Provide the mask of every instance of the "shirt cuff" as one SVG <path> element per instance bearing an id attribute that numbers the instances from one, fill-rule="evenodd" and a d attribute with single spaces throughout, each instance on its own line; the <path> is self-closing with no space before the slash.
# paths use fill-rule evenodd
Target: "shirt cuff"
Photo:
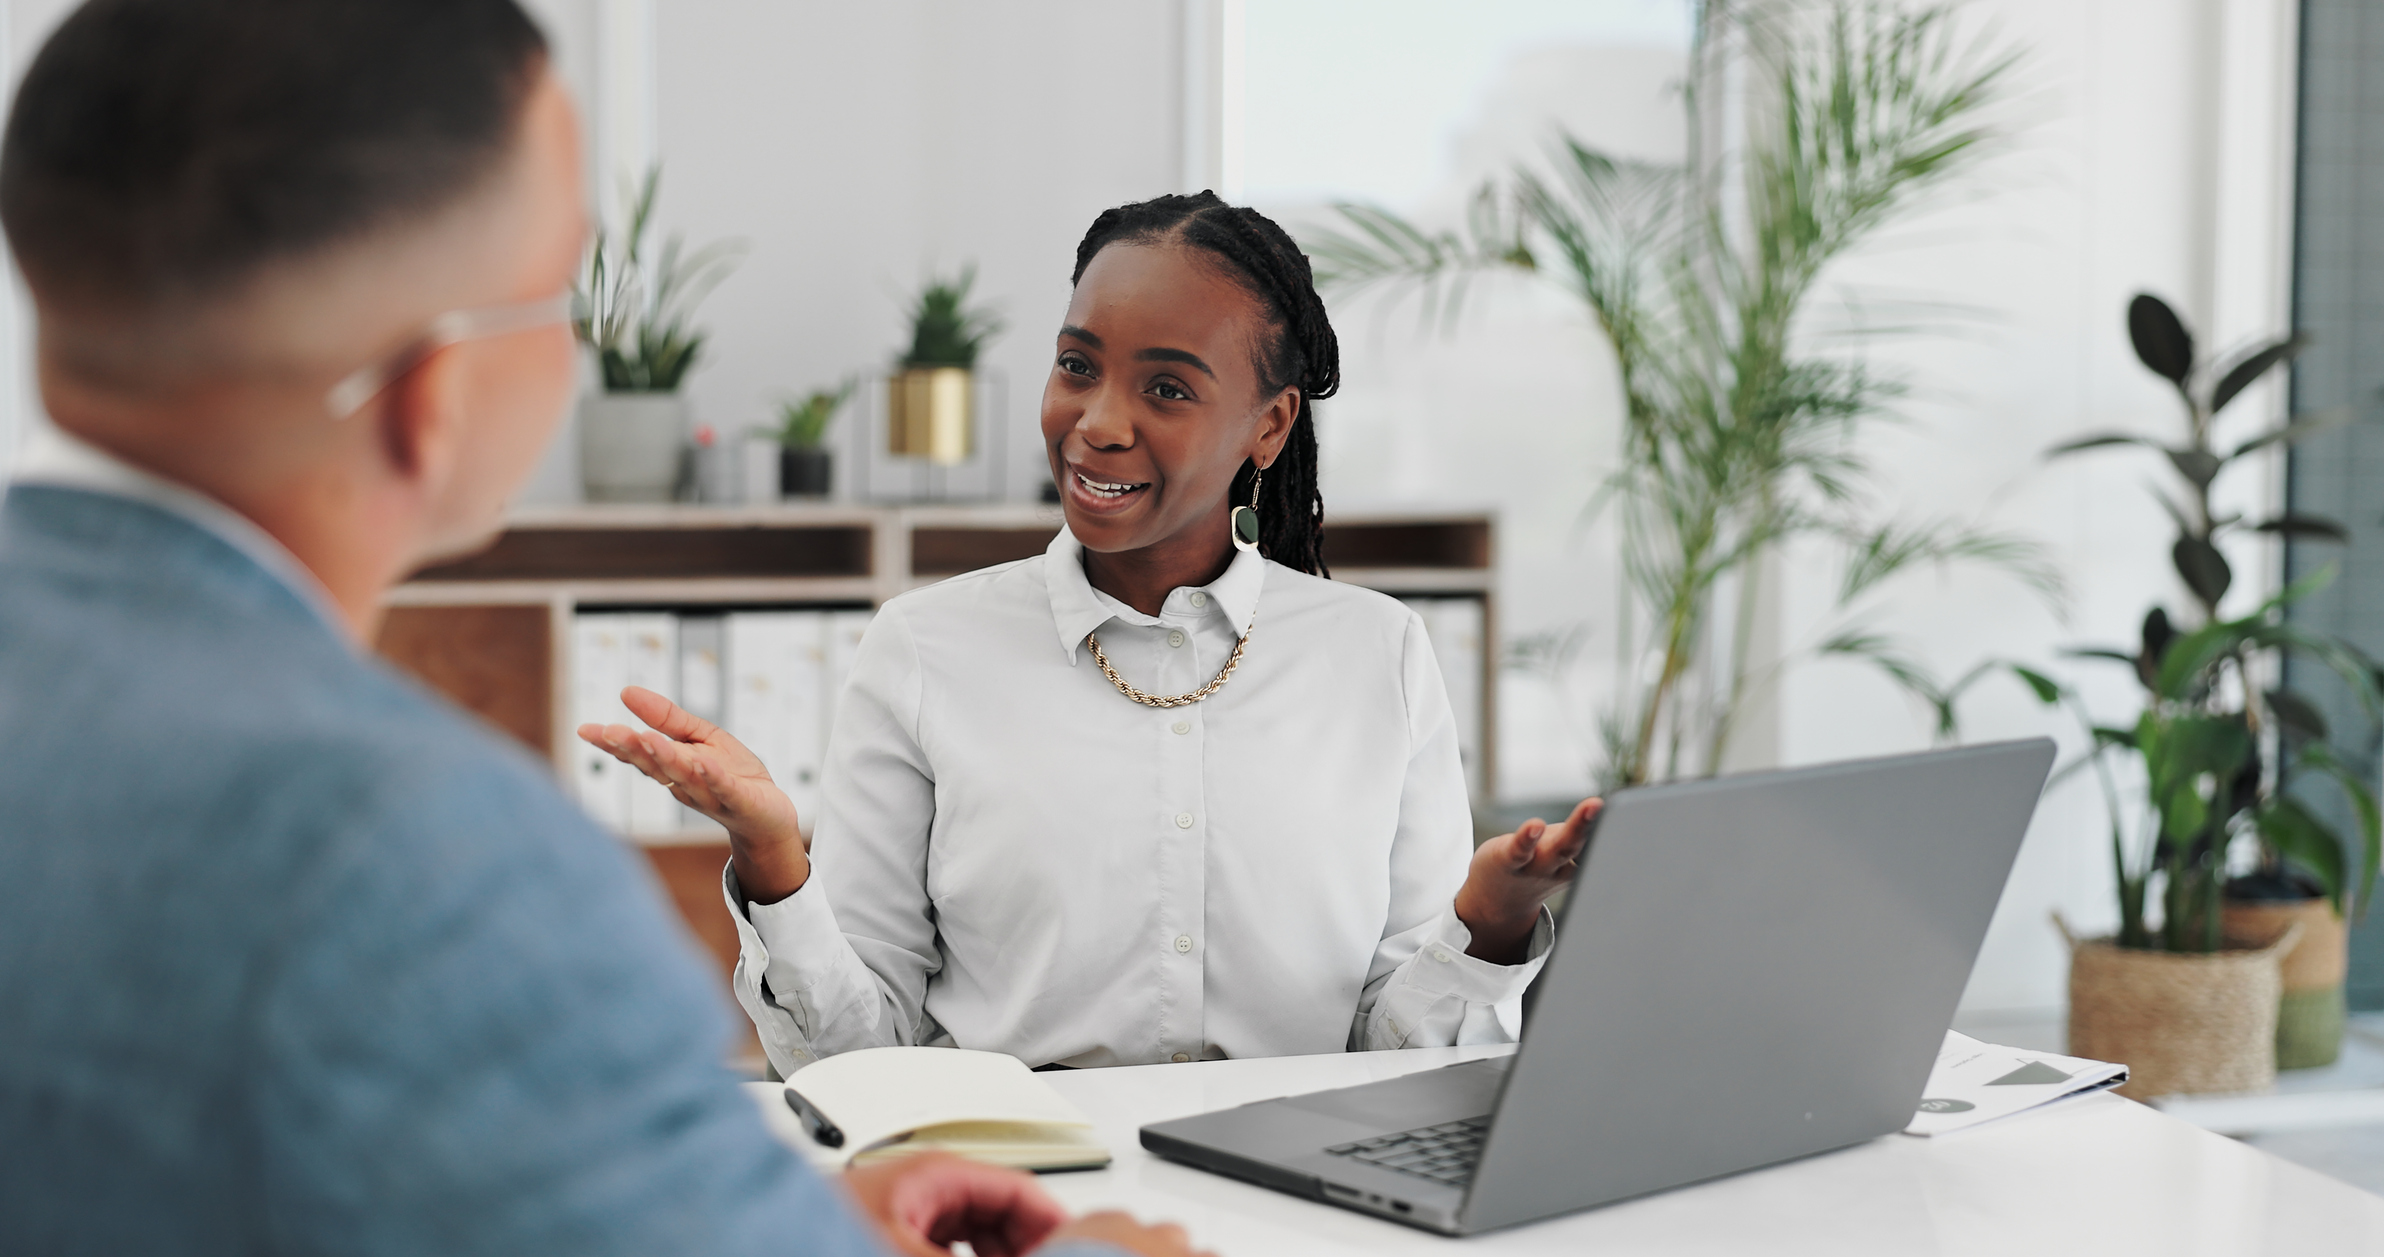
<path id="1" fill-rule="evenodd" d="M 1410 980 L 1417 989 L 1437 995 L 1454 995 L 1469 1003 L 1496 1004 L 1520 996 L 1542 969 L 1553 942 L 1554 916 L 1543 906 L 1533 929 L 1525 961 L 1514 965 L 1501 965 L 1469 955 L 1466 951 L 1472 940 L 1470 929 L 1457 917 L 1453 905 L 1443 911 L 1421 946 Z"/>
<path id="2" fill-rule="evenodd" d="M 842 933 L 823 890 L 817 888 L 817 877 L 809 879 L 800 890 L 772 904 L 747 903 L 731 866 L 723 871 L 723 890 L 740 938 L 741 951 L 766 982 L 771 995 L 783 1001 L 810 989 L 834 970 L 833 960 L 844 946 Z"/>

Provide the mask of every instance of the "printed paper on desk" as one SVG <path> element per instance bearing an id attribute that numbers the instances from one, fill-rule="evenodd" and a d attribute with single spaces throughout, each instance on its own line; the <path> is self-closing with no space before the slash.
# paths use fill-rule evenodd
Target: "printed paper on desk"
<path id="1" fill-rule="evenodd" d="M 2124 1065 L 1992 1045 L 1948 1031 L 1914 1119 L 1903 1133 L 1929 1137 L 1965 1129 L 2075 1096 L 2111 1088 L 2127 1081 L 2128 1071 Z"/>

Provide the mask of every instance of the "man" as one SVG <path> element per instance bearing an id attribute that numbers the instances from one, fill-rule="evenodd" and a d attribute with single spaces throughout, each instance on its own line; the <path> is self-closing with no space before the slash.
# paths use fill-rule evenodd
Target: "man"
<path id="1" fill-rule="evenodd" d="M 482 544 L 570 398 L 575 356 L 563 302 L 584 238 L 574 117 L 534 26 L 507 0 L 93 0 L 63 23 L 27 72 L 0 153 L 0 219 L 34 297 L 42 398 L 65 438 L 38 457 L 0 508 L 0 708 L 25 735 L 0 765 L 0 1252 L 795 1253 L 934 1252 L 965 1238 L 979 1251 L 1184 1252 L 1181 1234 L 1106 1215 L 1071 1224 L 1027 1178 L 951 1160 L 920 1160 L 826 1185 L 771 1140 L 722 1067 L 726 1012 L 625 852 L 578 816 L 530 759 L 364 657 L 384 590 L 416 565 Z"/>

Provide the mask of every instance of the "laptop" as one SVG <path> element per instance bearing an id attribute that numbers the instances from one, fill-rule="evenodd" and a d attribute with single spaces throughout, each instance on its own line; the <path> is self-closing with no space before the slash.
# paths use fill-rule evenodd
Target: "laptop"
<path id="1" fill-rule="evenodd" d="M 1623 791 L 1608 800 L 1567 901 L 1518 1052 L 1359 1086 L 1278 1099 L 1142 1127 L 1142 1146 L 1165 1158 L 1432 1231 L 1461 1235 L 1550 1217 L 1852 1145 L 1905 1128 L 1913 1114 L 2054 759 L 2053 743 L 2037 739 Z"/>

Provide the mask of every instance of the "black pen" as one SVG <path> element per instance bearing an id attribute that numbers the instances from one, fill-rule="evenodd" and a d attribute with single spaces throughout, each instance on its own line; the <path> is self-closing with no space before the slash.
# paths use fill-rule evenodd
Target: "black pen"
<path id="1" fill-rule="evenodd" d="M 844 1132 L 800 1096 L 792 1086 L 788 1085 L 783 1092 L 786 1104 L 806 1124 L 817 1143 L 830 1148 L 840 1148 L 845 1141 Z"/>

